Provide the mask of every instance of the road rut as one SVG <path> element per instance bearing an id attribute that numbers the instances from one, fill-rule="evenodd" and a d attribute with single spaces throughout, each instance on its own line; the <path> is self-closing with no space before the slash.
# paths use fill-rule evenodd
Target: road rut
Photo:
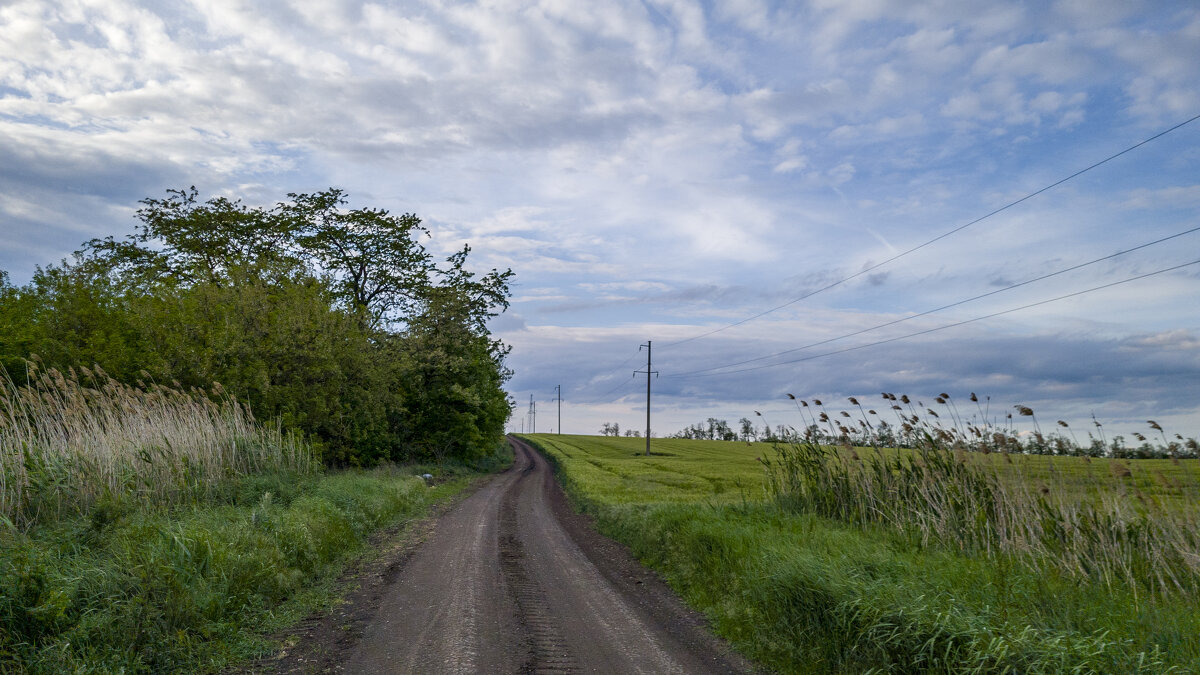
<path id="1" fill-rule="evenodd" d="M 440 518 L 431 537 L 412 556 L 382 596 L 378 612 L 342 665 L 345 673 L 752 673 L 751 667 L 708 631 L 700 616 L 683 606 L 657 577 L 643 568 L 622 547 L 593 532 L 586 518 L 570 511 L 545 458 L 523 442 L 510 438 L 515 454 L 515 464 Z"/>

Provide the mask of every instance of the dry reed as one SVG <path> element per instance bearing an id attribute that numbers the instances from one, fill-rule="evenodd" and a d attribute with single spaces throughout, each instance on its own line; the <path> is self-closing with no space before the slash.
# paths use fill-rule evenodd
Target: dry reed
<path id="1" fill-rule="evenodd" d="M 249 409 L 214 385 L 212 392 L 180 390 L 155 384 L 134 387 L 117 382 L 98 367 L 63 373 L 55 369 L 43 370 L 30 361 L 25 385 L 18 385 L 5 373 L 0 373 L 0 517 L 11 526 L 26 528 L 39 522 L 86 513 L 104 499 L 169 505 L 203 496 L 223 480 L 266 470 L 311 471 L 317 466 L 310 448 L 277 425 L 257 425 Z"/>
<path id="2" fill-rule="evenodd" d="M 857 525 L 891 530 L 923 547 L 934 546 L 994 559 L 1019 561 L 1033 571 L 1129 589 L 1135 594 L 1200 599 L 1200 516 L 1194 509 L 1177 507 L 1137 492 L 1129 493 L 1121 480 L 1130 476 L 1129 466 L 1115 461 L 1109 465 L 1117 484 L 1105 488 L 1099 485 L 1087 500 L 1058 487 L 1061 483 L 1051 462 L 1049 484 L 1003 474 L 994 461 L 965 449 L 988 449 L 986 442 L 966 443 L 963 435 L 901 413 L 903 435 L 915 440 L 913 452 L 877 450 L 867 457 L 826 445 L 817 425 L 810 426 L 803 438 L 777 445 L 774 456 L 766 460 L 770 492 L 784 508 L 807 511 Z M 1010 466 L 1009 448 L 1021 449 L 1008 434 L 975 433 L 976 438 L 989 440 Z M 1033 415 L 1017 406 L 1022 417 Z M 844 435 L 835 442 L 848 445 Z"/>

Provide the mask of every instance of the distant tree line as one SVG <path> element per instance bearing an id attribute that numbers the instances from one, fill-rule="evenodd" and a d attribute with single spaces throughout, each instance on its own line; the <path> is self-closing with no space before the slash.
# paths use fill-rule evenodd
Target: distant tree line
<path id="1" fill-rule="evenodd" d="M 802 436 L 793 429 L 780 425 L 773 429 L 765 423 L 760 429 L 748 418 L 741 418 L 736 429 L 731 427 L 725 419 L 709 418 L 705 422 L 693 424 L 667 437 L 672 438 L 702 440 L 744 441 L 750 442 L 757 441 L 769 442 L 799 440 Z M 642 432 L 626 428 L 623 433 L 619 423 L 604 422 L 599 432 L 603 436 L 611 436 L 642 437 Z"/>
<path id="2" fill-rule="evenodd" d="M 736 428 L 730 426 L 726 420 L 709 417 L 705 422 L 693 424 L 675 433 L 670 437 L 683 439 L 706 440 L 739 441 L 752 442 L 757 441 L 772 442 L 789 440 L 796 436 L 796 432 L 781 425 L 774 429 L 765 423 L 761 428 L 757 427 L 751 419 L 744 417 L 739 420 Z"/>
<path id="3" fill-rule="evenodd" d="M 607 436 L 618 437 L 623 435 L 626 437 L 641 437 L 642 435 L 640 431 L 630 428 L 626 428 L 622 434 L 619 423 L 604 422 L 600 431 L 601 436 Z"/>
<path id="4" fill-rule="evenodd" d="M 61 369 L 97 365 L 117 380 L 132 384 L 151 381 L 205 389 L 217 381 L 262 419 L 277 418 L 319 447 L 327 464 L 356 465 L 411 458 L 473 458 L 489 453 L 502 435 L 511 403 L 501 387 L 511 374 L 503 362 L 509 348 L 491 336 L 486 321 L 508 307 L 512 271 L 494 269 L 480 276 L 467 270 L 468 245 L 444 260 L 435 259 L 421 243 L 428 233 L 417 216 L 369 208 L 349 209 L 342 190 L 294 195 L 270 208 L 252 207 L 221 197 L 201 201 L 194 187 L 141 201 L 136 233 L 124 239 L 88 240 L 71 260 L 37 269 L 30 282 L 18 287 L 0 270 L 0 364 L 19 382 L 30 358 Z"/>

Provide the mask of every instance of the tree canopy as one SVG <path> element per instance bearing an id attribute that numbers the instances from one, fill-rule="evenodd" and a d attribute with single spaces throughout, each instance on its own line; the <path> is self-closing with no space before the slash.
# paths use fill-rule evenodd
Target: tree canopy
<path id="1" fill-rule="evenodd" d="M 141 200 L 136 231 L 124 239 L 109 238 L 88 240 L 72 260 L 38 269 L 30 283 L 16 288 L 0 271 L 0 364 L 15 373 L 29 357 L 60 366 L 99 365 L 116 378 L 131 382 L 147 377 L 205 389 L 218 381 L 260 416 L 274 418 L 309 437 L 332 463 L 369 464 L 383 459 L 469 457 L 489 452 L 502 434 L 511 406 L 502 388 L 510 373 L 503 362 L 509 349 L 489 334 L 487 320 L 508 308 L 512 270 L 471 271 L 469 245 L 440 260 L 424 247 L 429 233 L 417 216 L 370 208 L 347 208 L 347 194 L 335 188 L 312 194 L 291 193 L 272 207 L 249 206 L 224 196 L 201 200 L 195 187 Z"/>

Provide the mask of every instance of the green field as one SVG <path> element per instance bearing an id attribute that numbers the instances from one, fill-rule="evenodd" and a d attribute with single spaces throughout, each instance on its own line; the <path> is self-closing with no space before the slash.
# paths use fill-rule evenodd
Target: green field
<path id="1" fill-rule="evenodd" d="M 544 448 L 572 462 L 569 478 L 577 482 L 575 489 L 581 496 L 600 498 L 609 503 L 720 502 L 764 499 L 764 467 L 758 459 L 771 454 L 771 443 L 758 443 L 654 438 L 651 457 L 645 457 L 645 439 L 542 434 L 528 436 Z M 1200 504 L 1200 462 L 1194 460 L 1144 459 L 1132 460 L 1100 458 L 970 453 L 969 460 L 994 467 L 1002 477 L 1029 485 L 1051 487 L 1068 499 L 1082 499 L 1103 494 L 1128 494 L 1187 508 Z M 877 452 L 887 456 L 912 453 L 907 450 L 857 448 L 852 451 L 865 461 Z"/>
<path id="2" fill-rule="evenodd" d="M 769 488 L 763 459 L 778 465 L 779 455 L 769 444 L 655 439 L 652 456 L 644 457 L 645 439 L 536 435 L 527 437 L 551 455 L 576 505 L 594 515 L 601 530 L 628 545 L 646 564 L 660 571 L 686 600 L 706 613 L 716 630 L 754 660 L 782 672 L 1200 672 L 1200 614 L 1194 586 L 1177 589 L 1155 582 L 1154 556 L 1137 560 L 1128 581 L 1042 559 L 1047 555 L 986 551 L 864 519 L 840 518 L 793 501 L 784 504 Z M 1196 552 L 1197 461 L 1095 459 L 971 454 L 951 462 L 980 468 L 1026 500 L 1013 514 L 1037 520 L 1040 527 L 1064 514 L 1112 515 L 1092 503 L 1128 516 L 1135 528 L 1112 528 L 1132 550 L 1139 546 L 1147 513 L 1178 524 L 1167 541 L 1180 550 L 1171 562 L 1186 585 Z M 833 465 L 848 467 L 846 477 L 861 476 L 874 451 L 857 448 L 839 450 Z M 1098 517 L 1088 535 L 1115 522 Z M 909 451 L 888 451 L 880 459 L 913 456 Z"/>
<path id="3" fill-rule="evenodd" d="M 743 498 L 763 500 L 763 466 L 754 459 L 770 447 L 766 445 L 719 441 L 654 439 L 651 457 L 645 456 L 645 439 L 558 435 L 526 436 L 568 462 L 574 493 L 612 503 L 641 503 L 739 500 Z"/>

